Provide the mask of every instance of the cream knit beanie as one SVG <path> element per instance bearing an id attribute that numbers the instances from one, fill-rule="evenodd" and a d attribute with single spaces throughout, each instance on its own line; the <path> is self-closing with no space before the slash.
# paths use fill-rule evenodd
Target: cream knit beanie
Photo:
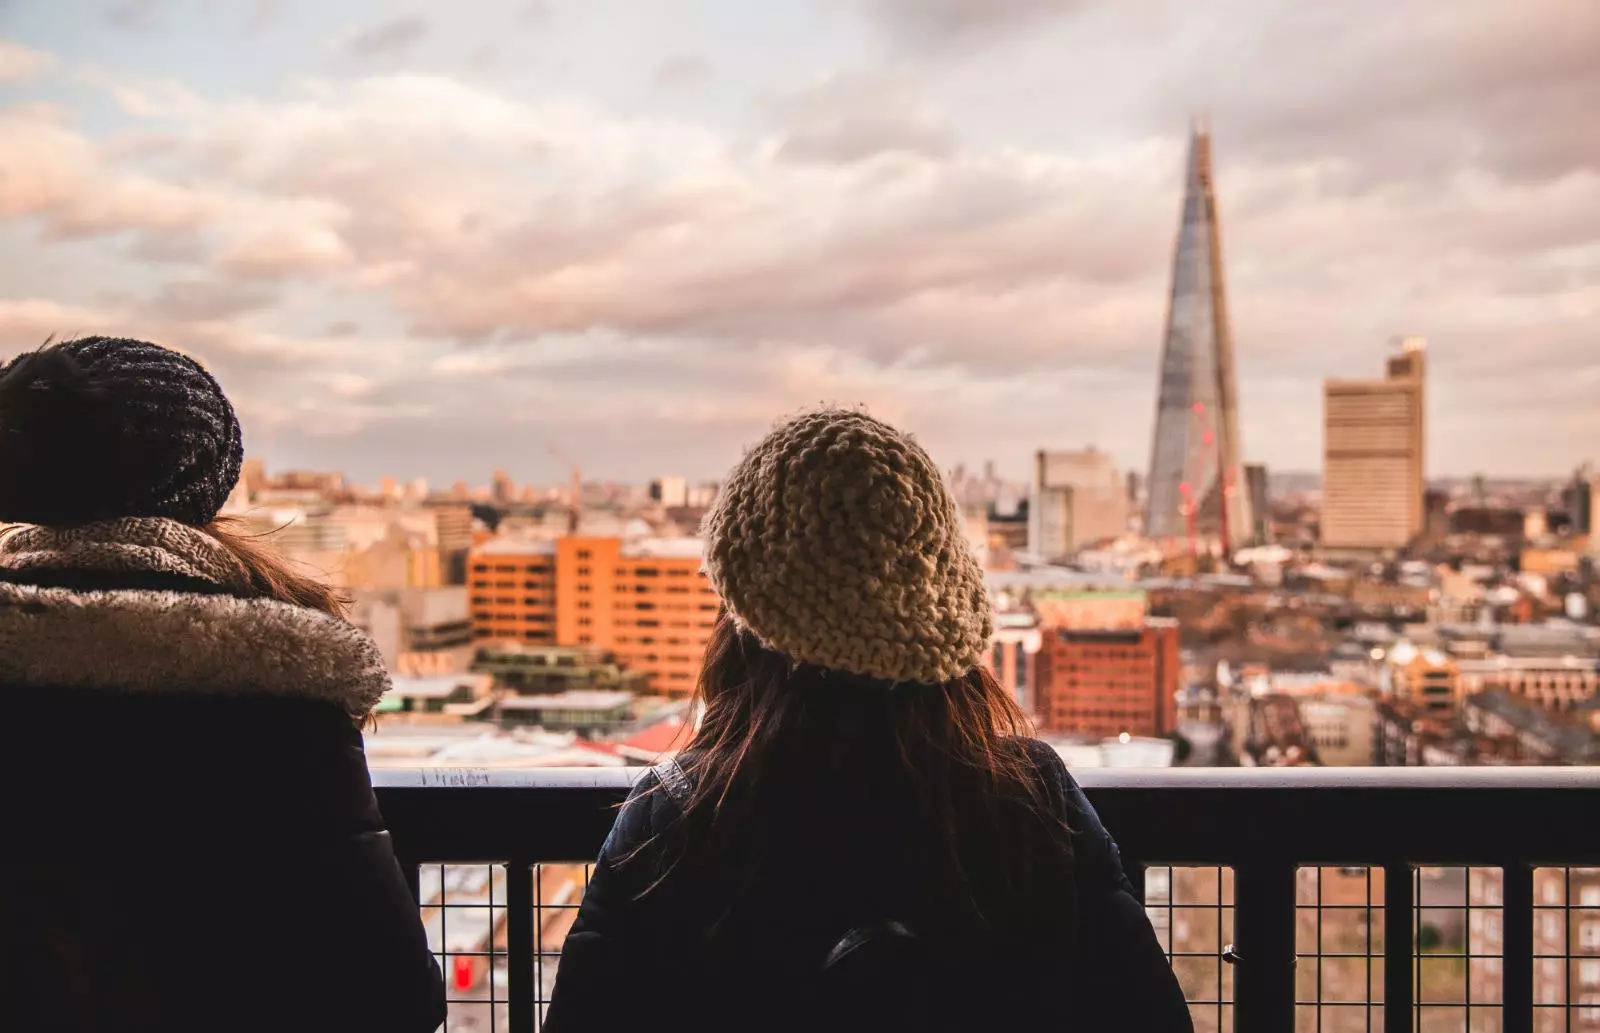
<path id="1" fill-rule="evenodd" d="M 909 437 L 861 412 L 828 409 L 804 414 L 778 427 L 747 453 L 731 473 L 705 523 L 708 576 L 735 618 L 769 646 L 797 662 L 899 682 L 938 683 L 963 675 L 980 661 L 992 634 L 993 619 L 981 569 L 968 546 L 954 499 L 928 454 Z"/>

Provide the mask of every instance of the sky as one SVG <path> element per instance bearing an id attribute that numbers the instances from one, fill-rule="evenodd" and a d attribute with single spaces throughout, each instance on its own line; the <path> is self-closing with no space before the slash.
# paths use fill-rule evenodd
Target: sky
<path id="1" fill-rule="evenodd" d="M 237 404 L 250 450 L 276 467 L 343 469 L 353 477 L 485 481 L 494 468 L 540 484 L 564 479 L 567 455 L 592 479 L 715 478 L 779 418 L 818 404 L 860 405 L 916 434 L 944 467 L 993 460 L 1004 475 L 1026 478 L 1035 449 L 1100 446 L 1128 470 L 1145 470 L 1190 120 L 1210 122 L 1238 373 L 1243 457 L 1285 471 L 1320 467 L 1322 379 L 1378 375 L 1397 334 L 1429 338 L 1429 473 L 1556 476 L 1600 455 L 1600 12 L 1595 0 L 1207 0 L 409 0 L 0 0 L 0 358 L 60 337 L 106 332 L 164 342 L 203 359 Z"/>

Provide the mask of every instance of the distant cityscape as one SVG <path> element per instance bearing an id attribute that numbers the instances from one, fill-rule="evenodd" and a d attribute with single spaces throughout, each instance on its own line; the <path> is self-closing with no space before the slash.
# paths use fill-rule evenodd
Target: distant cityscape
<path id="1" fill-rule="evenodd" d="M 1275 472 L 1240 456 L 1240 418 L 1207 135 L 1193 137 L 1148 468 L 1124 471 L 1098 448 L 1039 447 L 1022 481 L 999 476 L 995 462 L 948 471 L 970 545 L 984 566 L 997 621 L 986 664 L 1070 767 L 1600 765 L 1600 480 L 1587 465 L 1566 478 L 1426 478 L 1428 346 L 1416 335 L 1373 346 L 1374 378 L 1324 383 L 1322 468 Z M 349 596 L 352 619 L 374 638 L 394 677 L 365 743 L 373 768 L 619 767 L 652 763 L 682 748 L 694 726 L 690 702 L 719 603 L 703 573 L 699 527 L 720 486 L 666 473 L 643 485 L 587 481 L 578 462 L 551 450 L 571 474 L 558 484 L 523 484 L 497 471 L 486 485 L 396 479 L 358 487 L 336 472 L 274 471 L 252 458 L 225 513 Z M 1417 868 L 1418 994 L 1432 1001 L 1499 1001 L 1503 876 L 1498 868 Z M 1231 992 L 1216 957 L 1231 936 L 1232 869 L 1171 867 L 1145 872 L 1145 907 L 1191 1001 L 1197 1030 L 1230 1029 Z M 1320 1000 L 1363 1001 L 1379 976 L 1383 868 L 1301 868 L 1296 887 L 1296 950 L 1338 955 L 1315 970 Z M 1534 995 L 1543 1020 L 1600 1031 L 1600 958 L 1565 964 L 1574 937 L 1585 950 L 1600 945 L 1600 911 L 1567 925 L 1564 909 L 1600 907 L 1600 868 L 1537 870 Z M 431 943 L 449 955 L 454 1014 L 485 1008 L 506 970 L 490 971 L 486 945 L 505 943 L 489 902 L 505 892 L 497 865 L 429 867 L 419 886 Z M 585 877 L 583 865 L 542 866 L 539 978 L 552 981 Z M 1325 1031 L 1369 1029 L 1366 1004 L 1315 1006 Z M 1452 1007 L 1421 1009 L 1418 1028 L 1433 1033 L 1465 1028 Z M 471 902 L 445 928 L 441 899 Z"/>
<path id="2" fill-rule="evenodd" d="M 1174 263 L 1150 467 L 1124 472 L 1097 448 L 1037 450 L 1027 482 L 1000 478 L 993 463 L 948 472 L 971 546 L 984 564 L 998 620 L 988 665 L 1072 766 L 1600 764 L 1600 534 L 1593 533 L 1600 481 L 1587 466 L 1564 480 L 1426 480 L 1426 341 L 1400 336 L 1372 380 L 1325 382 L 1321 470 L 1277 473 L 1240 459 L 1240 417 L 1207 132 L 1194 132 Z M 585 481 L 579 463 L 552 450 L 571 472 L 561 484 L 523 485 L 498 471 L 485 486 L 388 479 L 364 488 L 333 472 L 272 472 L 252 458 L 227 510 L 292 560 L 348 592 L 354 621 L 374 637 L 395 678 L 367 747 L 373 766 L 616 766 L 646 762 L 680 746 L 692 721 L 687 707 L 719 604 L 702 572 L 698 528 L 719 487 L 668 474 L 634 485 Z"/>

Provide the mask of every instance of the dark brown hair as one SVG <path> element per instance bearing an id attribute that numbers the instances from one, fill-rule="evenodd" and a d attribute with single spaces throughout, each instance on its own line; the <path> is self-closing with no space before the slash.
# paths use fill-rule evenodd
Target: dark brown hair
<path id="1" fill-rule="evenodd" d="M 859 788 L 861 799 L 894 800 L 892 817 L 932 847 L 928 874 L 945 900 L 968 903 L 967 917 L 985 926 L 1019 906 L 1018 887 L 1044 861 L 1065 884 L 1071 848 L 1064 816 L 1024 738 L 1029 722 L 1013 699 L 983 666 L 939 685 L 900 684 L 798 664 L 768 647 L 724 611 L 710 637 L 696 695 L 701 721 L 680 759 L 692 775 L 693 790 L 673 831 L 668 866 L 696 856 L 714 855 L 761 832 L 784 808 L 776 802 L 840 774 L 836 783 Z"/>
<path id="2" fill-rule="evenodd" d="M 256 597 L 271 599 L 315 610 L 342 618 L 346 615 L 347 601 L 342 595 L 322 580 L 295 571 L 268 546 L 262 543 L 264 536 L 245 533 L 235 518 L 219 517 L 201 529 L 241 562 L 248 572 L 252 594 Z"/>

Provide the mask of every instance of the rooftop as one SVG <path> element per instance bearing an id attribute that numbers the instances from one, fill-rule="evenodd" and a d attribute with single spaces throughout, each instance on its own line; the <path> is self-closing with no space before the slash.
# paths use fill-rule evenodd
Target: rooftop
<path id="1" fill-rule="evenodd" d="M 476 546 L 473 553 L 480 556 L 553 556 L 556 551 L 556 543 L 549 539 L 515 538 L 503 537 L 494 539 Z"/>
<path id="2" fill-rule="evenodd" d="M 608 711 L 630 704 L 634 698 L 634 693 L 623 691 L 593 690 L 573 690 L 567 692 L 531 695 L 508 695 L 502 698 L 500 705 L 503 709 L 543 709 Z"/>
<path id="3" fill-rule="evenodd" d="M 443 676 L 417 677 L 401 675 L 392 675 L 391 680 L 392 686 L 385 695 L 416 698 L 446 698 L 464 686 L 471 687 L 480 682 L 487 683 L 489 678 L 470 674 L 459 674 Z"/>
<path id="4" fill-rule="evenodd" d="M 704 557 L 704 541 L 700 537 L 657 537 L 633 539 L 624 542 L 621 548 L 621 555 L 626 558 L 697 559 Z"/>

